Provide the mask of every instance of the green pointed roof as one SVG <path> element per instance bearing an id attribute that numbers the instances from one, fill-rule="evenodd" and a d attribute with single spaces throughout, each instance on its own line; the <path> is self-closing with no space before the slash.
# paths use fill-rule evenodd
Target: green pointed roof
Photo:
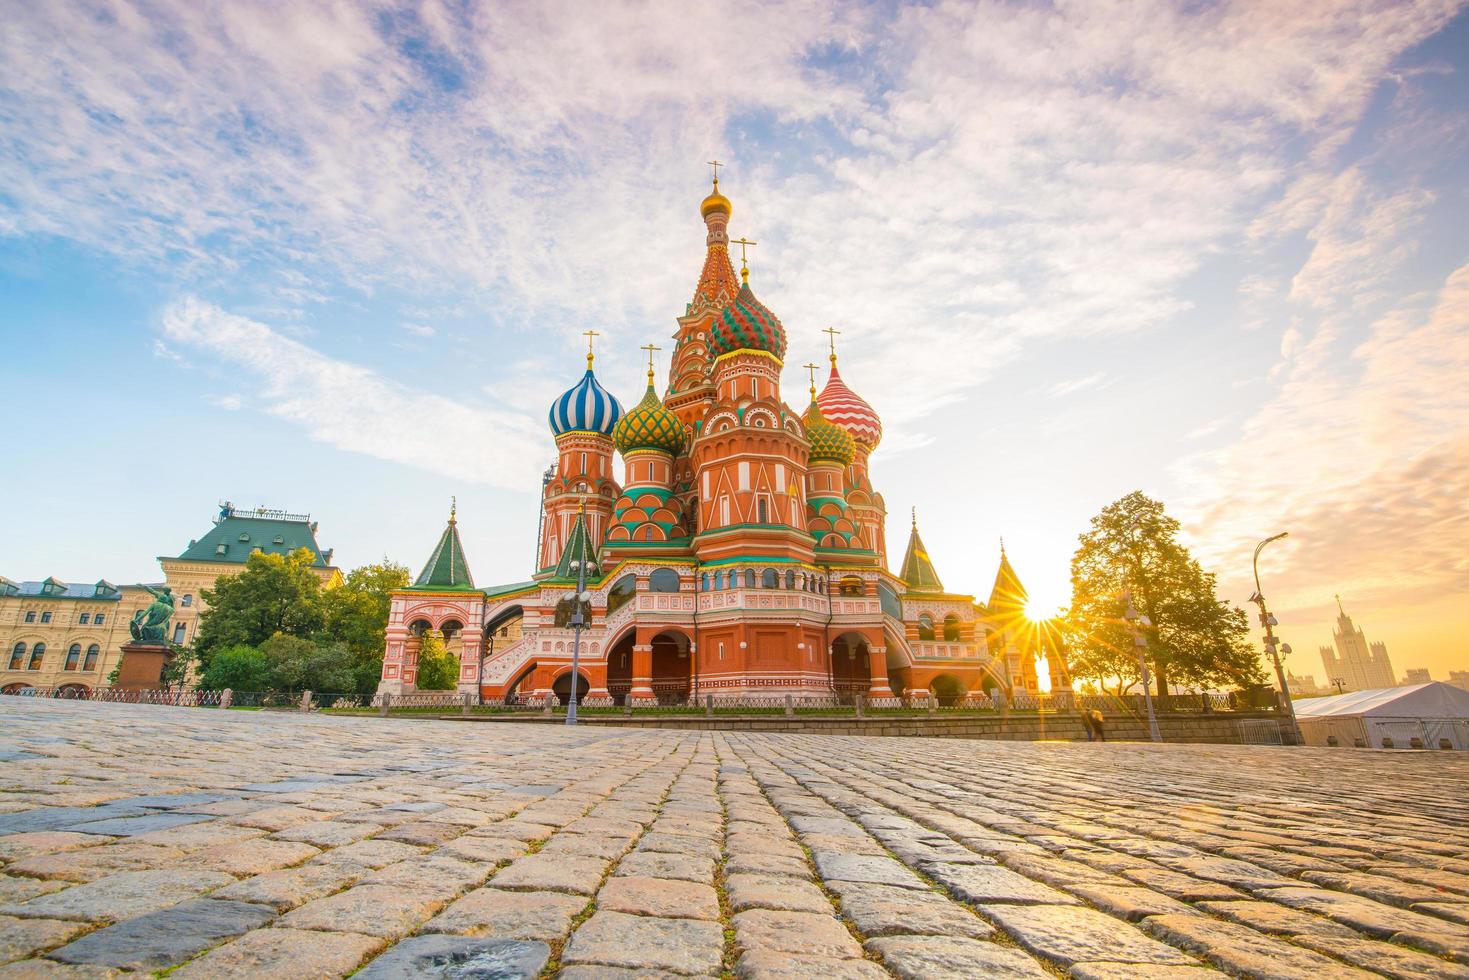
<path id="1" fill-rule="evenodd" d="M 572 562 L 590 561 L 595 568 L 588 570 L 587 578 L 592 581 L 599 577 L 599 572 L 595 570 L 598 560 L 598 549 L 591 539 L 582 513 L 578 513 L 575 523 L 572 528 L 553 573 L 554 578 L 575 580 L 578 573 Z"/>
<path id="2" fill-rule="evenodd" d="M 917 528 L 915 515 L 904 561 L 901 576 L 912 592 L 929 593 L 943 593 L 944 589 L 920 536 Z"/>
<path id="3" fill-rule="evenodd" d="M 435 549 L 414 584 L 414 588 L 428 590 L 474 590 L 474 585 L 457 529 L 456 508 L 451 508 L 451 515 Z"/>
<path id="4" fill-rule="evenodd" d="M 308 514 L 293 514 L 265 508 L 244 509 L 227 502 L 221 505 L 213 526 L 198 539 L 192 541 L 177 557 L 182 560 L 233 563 L 244 563 L 252 552 L 258 549 L 268 554 L 287 555 L 302 547 L 312 552 L 314 567 L 331 566 L 332 551 L 320 549 L 315 536 L 317 527 Z"/>
<path id="5" fill-rule="evenodd" d="M 988 603 L 991 608 L 1000 608 L 1023 609 L 1028 601 L 1027 593 L 1010 563 L 1002 545 L 1000 561 L 995 582 Z"/>

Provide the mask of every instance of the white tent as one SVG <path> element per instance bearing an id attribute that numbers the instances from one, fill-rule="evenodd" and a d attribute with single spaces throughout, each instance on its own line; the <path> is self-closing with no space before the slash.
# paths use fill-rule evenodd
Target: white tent
<path id="1" fill-rule="evenodd" d="M 1333 696 L 1295 701 L 1295 710 L 1306 744 L 1388 748 L 1440 748 L 1469 749 L 1469 692 L 1442 682 L 1354 692 Z"/>

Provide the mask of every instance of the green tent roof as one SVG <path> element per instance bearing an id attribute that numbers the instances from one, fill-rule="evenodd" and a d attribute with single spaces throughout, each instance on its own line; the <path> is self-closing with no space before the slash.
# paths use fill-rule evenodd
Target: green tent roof
<path id="1" fill-rule="evenodd" d="M 320 549 L 315 537 L 316 525 L 308 515 L 296 515 L 275 511 L 262 510 L 249 511 L 226 504 L 221 509 L 213 527 L 200 538 L 192 542 L 176 557 L 185 560 L 238 563 L 243 564 L 251 553 L 258 549 L 268 554 L 286 555 L 305 547 L 313 556 L 313 566 L 324 567 L 330 565 L 332 552 Z"/>
<path id="2" fill-rule="evenodd" d="M 902 579 L 906 582 L 911 592 L 928 593 L 943 593 L 944 589 L 918 532 L 915 516 L 901 574 Z"/>
<path id="3" fill-rule="evenodd" d="M 452 509 L 450 518 L 434 550 L 414 584 L 413 588 L 428 590 L 474 590 L 474 585 L 457 529 L 455 513 Z"/>
<path id="4" fill-rule="evenodd" d="M 575 580 L 579 572 L 572 562 L 590 562 L 593 567 L 587 568 L 587 580 L 596 580 L 600 574 L 598 567 L 598 549 L 591 539 L 583 515 L 579 513 L 573 526 L 553 573 L 553 578 Z"/>

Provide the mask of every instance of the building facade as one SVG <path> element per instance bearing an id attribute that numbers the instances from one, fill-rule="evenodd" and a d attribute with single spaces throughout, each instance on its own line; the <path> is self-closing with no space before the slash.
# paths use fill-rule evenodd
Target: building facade
<path id="1" fill-rule="evenodd" d="M 121 647 L 130 641 L 129 623 L 135 613 L 149 605 L 153 596 L 141 585 L 115 585 L 105 580 L 79 585 L 54 579 L 18 582 L 0 576 L 0 689 L 9 694 L 29 688 L 87 691 L 108 685 L 108 677 L 121 661 Z M 304 546 L 314 555 L 312 570 L 328 587 L 341 582 L 341 572 L 331 564 L 332 551 L 319 549 L 315 537 L 317 526 L 308 516 L 263 509 L 245 510 L 224 502 L 209 529 L 178 555 L 158 557 L 165 579 L 151 587 L 169 586 L 176 606 L 170 625 L 170 640 L 181 647 L 192 642 L 205 605 L 202 592 L 213 587 L 219 577 L 240 574 L 253 550 L 284 555 Z"/>
<path id="2" fill-rule="evenodd" d="M 1343 610 L 1338 596 L 1339 617 L 1334 635 L 1335 647 L 1320 647 L 1320 654 L 1326 673 L 1327 685 L 1346 691 L 1371 690 L 1396 686 L 1397 681 L 1384 644 L 1380 642 L 1368 643 L 1362 630 L 1355 627 L 1351 619 Z"/>
<path id="3" fill-rule="evenodd" d="M 651 358 L 643 397 L 627 412 L 596 376 L 590 345 L 584 374 L 552 406 L 548 418 L 558 459 L 543 482 L 537 567 L 527 580 L 486 589 L 473 584 L 453 514 L 415 584 L 393 596 L 380 691 L 394 695 L 414 691 L 419 638 L 427 629 L 440 629 L 461 663 L 459 690 L 491 699 L 579 694 L 615 702 L 680 701 L 693 697 L 826 696 L 883 698 L 914 689 L 953 699 L 979 689 L 1034 692 L 1071 686 L 1059 640 L 1024 618 L 1024 590 L 1003 552 L 989 605 L 943 588 L 913 520 L 901 573 L 890 572 L 885 533 L 886 505 L 868 470 L 883 433 L 879 416 L 841 378 L 834 343 L 825 385 L 818 394 L 813 373 L 804 410 L 787 403 L 781 389 L 787 335 L 780 319 L 756 297 L 744 266 L 737 276 L 728 251 L 731 205 L 716 182 L 699 209 L 706 229 L 706 252 L 691 300 L 676 321 L 667 379 L 660 397 Z M 581 672 L 571 675 L 574 648 Z"/>
<path id="4" fill-rule="evenodd" d="M 1424 668 L 1410 668 L 1405 671 L 1401 684 L 1404 686 L 1409 686 L 1430 683 L 1432 680 L 1429 670 Z"/>

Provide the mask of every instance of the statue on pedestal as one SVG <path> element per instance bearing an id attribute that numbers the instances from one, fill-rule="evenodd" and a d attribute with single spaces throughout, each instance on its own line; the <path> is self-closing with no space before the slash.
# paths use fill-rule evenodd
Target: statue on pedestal
<path id="1" fill-rule="evenodd" d="M 151 645 L 167 645 L 168 624 L 174 612 L 174 600 L 169 587 L 165 586 L 158 590 L 143 586 L 154 598 L 150 605 L 136 613 L 129 624 L 130 633 L 136 643 Z"/>

